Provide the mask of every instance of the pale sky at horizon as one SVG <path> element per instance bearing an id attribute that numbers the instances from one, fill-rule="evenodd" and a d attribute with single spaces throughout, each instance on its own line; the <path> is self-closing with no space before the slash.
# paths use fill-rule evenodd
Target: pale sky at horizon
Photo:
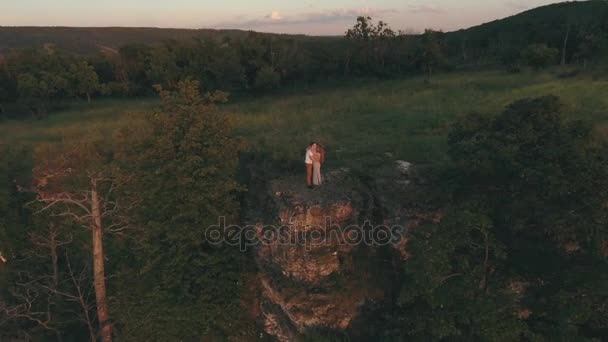
<path id="1" fill-rule="evenodd" d="M 0 26 L 85 26 L 89 27 L 108 26 L 197 28 L 223 28 L 248 29 L 266 32 L 299 33 L 318 35 L 343 34 L 345 30 L 353 25 L 356 16 L 365 14 L 388 22 L 393 29 L 421 31 L 426 27 L 448 31 L 465 28 L 512 15 L 536 7 L 561 1 L 557 0 L 377 0 L 333 0 L 329 1 L 313 0 L 261 0 L 257 1 L 237 0 L 107 0 L 101 1 L 79 0 L 0 0 Z"/>

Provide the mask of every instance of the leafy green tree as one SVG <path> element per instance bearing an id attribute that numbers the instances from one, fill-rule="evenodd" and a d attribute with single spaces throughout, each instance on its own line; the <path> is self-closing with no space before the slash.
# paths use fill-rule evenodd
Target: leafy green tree
<path id="1" fill-rule="evenodd" d="M 514 48 L 508 48 L 502 51 L 501 57 L 501 61 L 503 65 L 507 68 L 507 71 L 515 73 L 521 71 L 521 53 L 518 49 Z"/>
<path id="2" fill-rule="evenodd" d="M 210 60 L 207 65 L 211 80 L 205 89 L 214 89 L 227 90 L 242 89 L 246 84 L 245 75 L 241 64 L 238 47 L 236 43 L 230 40 L 226 40 L 219 44 L 214 44 L 214 49 L 210 51 L 211 55 Z"/>
<path id="3" fill-rule="evenodd" d="M 584 70 L 588 64 L 588 63 L 594 59 L 603 52 L 605 52 L 601 50 L 605 50 L 608 43 L 608 36 L 603 37 L 597 33 L 585 33 L 582 37 L 575 55 L 578 59 L 582 61 Z"/>
<path id="4" fill-rule="evenodd" d="M 46 118 L 48 114 L 48 108 L 50 103 L 57 98 L 61 98 L 64 93 L 68 91 L 69 87 L 69 82 L 65 75 L 45 71 L 41 71 L 37 74 L 25 73 L 17 75 L 17 88 L 19 95 L 19 101 L 26 104 L 35 118 Z"/>
<path id="5" fill-rule="evenodd" d="M 206 238 L 205 232 L 207 228 L 218 223 L 220 217 L 225 217 L 225 222 L 234 222 L 238 217 L 239 208 L 235 195 L 242 189 L 235 180 L 240 144 L 232 135 L 230 119 L 215 109 L 215 104 L 227 100 L 223 92 L 200 96 L 197 81 L 181 81 L 174 93 L 159 88 L 162 104 L 161 110 L 144 118 L 139 124 L 127 127 L 118 134 L 120 169 L 131 185 L 125 196 L 137 197 L 138 207 L 132 214 L 133 224 L 140 232 L 136 237 L 137 254 L 130 257 L 132 265 L 114 282 L 119 290 L 116 313 L 123 328 L 121 333 L 126 340 L 155 340 L 198 339 L 212 331 L 230 335 L 247 320 L 241 320 L 239 303 L 241 254 L 233 247 L 212 245 Z"/>
<path id="6" fill-rule="evenodd" d="M 430 82 L 432 75 L 436 68 L 440 66 L 443 62 L 444 57 L 442 45 L 442 40 L 443 32 L 426 29 L 422 36 L 418 52 L 417 58 L 426 75 L 427 82 Z"/>
<path id="7" fill-rule="evenodd" d="M 394 327 L 397 335 L 407 339 L 500 341 L 550 339 L 584 340 L 598 338 L 604 334 L 606 311 L 605 303 L 607 299 L 608 277 L 604 276 L 608 265 L 602 246 L 607 242 L 608 160 L 605 152 L 592 141 L 589 129 L 579 122 L 565 122 L 560 115 L 561 106 L 557 98 L 549 97 L 516 101 L 498 116 L 471 115 L 456 122 L 449 135 L 449 153 L 452 161 L 438 181 L 442 190 L 451 194 L 440 225 L 417 228 L 411 235 L 408 250 L 411 256 L 404 265 L 405 276 L 398 303 L 398 312 Z"/>
<path id="8" fill-rule="evenodd" d="M 528 321 L 532 329 L 546 336 L 549 330 L 583 336 L 587 333 L 592 336 L 600 331 L 595 321 L 605 314 L 605 308 L 598 306 L 575 305 L 582 292 L 594 302 L 605 301 L 606 278 L 597 280 L 596 287 L 591 284 L 592 280 L 578 275 L 590 264 L 595 265 L 594 274 L 602 274 L 607 262 L 600 249 L 607 237 L 605 205 L 608 201 L 607 181 L 608 163 L 605 153 L 594 145 L 588 128 L 578 122 L 564 122 L 560 115 L 561 105 L 555 96 L 520 101 L 510 105 L 504 113 L 493 119 L 476 117 L 458 124 L 450 136 L 451 154 L 464 178 L 460 178 L 458 191 L 464 198 L 458 197 L 457 202 L 473 200 L 492 221 L 496 235 L 505 246 L 510 257 L 507 264 L 514 277 L 526 280 L 530 285 L 528 294 L 538 296 L 531 308 L 534 316 Z M 581 326 L 592 327 L 588 333 Z M 554 286 L 561 289 L 558 295 Z"/>
<path id="9" fill-rule="evenodd" d="M 130 44 L 121 47 L 118 52 L 118 57 L 114 60 L 116 78 L 119 83 L 122 83 L 122 87 L 128 89 L 128 93 L 134 95 L 143 95 L 151 93 L 152 89 L 152 85 L 146 75 L 146 62 L 151 48 L 147 46 L 139 44 Z"/>
<path id="10" fill-rule="evenodd" d="M 255 88 L 259 90 L 266 90 L 275 89 L 279 87 L 280 83 L 280 74 L 271 67 L 263 67 L 258 73 L 256 77 Z"/>
<path id="11" fill-rule="evenodd" d="M 312 68 L 312 59 L 310 50 L 304 43 L 294 39 L 286 39 L 284 40 L 277 40 L 273 45 L 274 63 L 275 69 L 281 74 L 281 80 L 295 82 L 302 81 L 317 77 L 317 76 L 310 72 Z"/>
<path id="12" fill-rule="evenodd" d="M 7 69 L 5 65 L 0 62 L 0 117 L 5 113 L 5 105 L 11 103 L 15 102 L 17 97 L 16 92 L 16 83 L 14 79 L 10 76 Z"/>
<path id="13" fill-rule="evenodd" d="M 358 40 L 362 40 L 364 41 L 372 39 L 375 31 L 376 31 L 374 25 L 370 22 L 372 18 L 368 16 L 359 16 L 356 23 L 353 28 L 347 30 L 346 35 L 346 39 Z"/>
<path id="14" fill-rule="evenodd" d="M 522 52 L 522 56 L 526 63 L 535 70 L 539 70 L 545 68 L 551 64 L 555 62 L 558 55 L 558 50 L 554 48 L 549 47 L 545 44 L 531 44 Z"/>
<path id="15" fill-rule="evenodd" d="M 101 90 L 101 86 L 99 82 L 99 78 L 93 66 L 86 61 L 78 61 L 70 66 L 69 71 L 69 75 L 72 81 L 75 94 L 81 96 L 86 96 L 87 102 L 91 103 L 91 94 Z"/>
<path id="16" fill-rule="evenodd" d="M 148 57 L 146 72 L 147 78 L 151 80 L 152 83 L 161 85 L 171 89 L 175 87 L 180 79 L 184 76 L 183 71 L 177 64 L 181 62 L 178 58 L 178 48 L 175 42 L 167 42 L 161 46 L 153 49 Z"/>
<path id="17" fill-rule="evenodd" d="M 258 72 L 264 67 L 273 65 L 272 61 L 271 42 L 270 38 L 264 36 L 258 33 L 253 32 L 249 32 L 246 38 L 240 41 L 239 49 L 240 53 L 240 60 L 247 83 L 250 88 L 254 88 Z"/>
<path id="18" fill-rule="evenodd" d="M 375 25 L 371 22 L 371 17 L 359 16 L 355 25 L 346 32 L 345 38 L 354 44 L 353 48 L 355 52 L 354 58 L 355 66 L 367 73 L 372 72 L 381 75 L 385 73 L 386 63 L 391 48 L 395 45 L 396 39 L 396 34 L 387 23 L 380 21 Z M 351 52 L 348 52 L 347 59 L 347 69 L 350 69 L 351 59 Z"/>
<path id="19" fill-rule="evenodd" d="M 53 48 L 49 47 L 44 49 L 27 49 L 14 51 L 10 53 L 6 61 L 6 67 L 9 77 L 14 80 L 15 85 L 19 102 L 29 109 L 33 116 L 38 118 L 42 118 L 46 117 L 50 105 L 54 102 L 68 98 L 74 93 L 69 80 L 69 65 L 74 61 L 73 57 L 61 51 L 57 51 Z"/>

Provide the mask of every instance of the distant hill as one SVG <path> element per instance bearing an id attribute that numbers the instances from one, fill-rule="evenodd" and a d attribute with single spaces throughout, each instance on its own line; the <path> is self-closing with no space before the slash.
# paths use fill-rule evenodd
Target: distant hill
<path id="1" fill-rule="evenodd" d="M 451 40 L 463 40 L 487 46 L 500 44 L 519 45 L 534 43 L 546 43 L 557 47 L 561 46 L 569 25 L 572 33 L 602 29 L 606 30 L 608 25 L 608 0 L 592 0 L 590 1 L 581 1 L 565 2 L 548 5 L 529 10 L 513 16 L 466 29 L 452 32 L 447 35 Z"/>
<path id="2" fill-rule="evenodd" d="M 204 38 L 217 37 L 241 37 L 247 35 L 248 31 L 236 30 L 189 29 L 143 28 L 108 27 L 98 28 L 46 27 L 0 27 L 0 53 L 5 52 L 13 48 L 21 48 L 53 44 L 59 48 L 69 51 L 86 54 L 95 52 L 105 48 L 115 49 L 126 44 L 152 44 L 168 40 L 186 40 L 198 37 Z"/>
<path id="3" fill-rule="evenodd" d="M 545 42 L 551 45 L 559 45 L 563 38 L 567 23 L 587 27 L 600 26 L 603 22 L 608 24 L 608 0 L 592 0 L 586 1 L 558 3 L 537 8 L 503 19 L 470 28 L 448 33 L 447 37 L 451 42 L 468 41 L 480 47 L 507 42 L 511 45 L 526 44 L 533 42 Z M 142 28 L 109 27 L 105 28 L 36 27 L 0 27 L 0 54 L 10 49 L 54 44 L 61 49 L 86 54 L 109 48 L 114 49 L 126 44 L 136 43 L 143 44 L 152 44 L 168 40 L 187 40 L 196 37 L 231 37 L 236 38 L 245 36 L 248 32 L 240 30 L 186 29 Z M 308 37 L 312 39 L 325 39 L 331 37 Z M 292 37 L 306 37 L 301 35 Z"/>

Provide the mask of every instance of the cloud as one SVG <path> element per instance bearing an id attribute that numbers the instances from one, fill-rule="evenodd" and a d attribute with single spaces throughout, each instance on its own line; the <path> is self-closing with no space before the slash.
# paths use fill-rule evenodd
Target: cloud
<path id="1" fill-rule="evenodd" d="M 282 20 L 283 18 L 280 13 L 280 12 L 273 10 L 270 15 L 266 16 L 265 18 L 272 20 Z"/>
<path id="2" fill-rule="evenodd" d="M 439 8 L 435 6 L 427 5 L 409 5 L 408 7 L 408 11 L 412 13 L 423 14 L 442 14 L 446 12 L 444 9 Z"/>
<path id="3" fill-rule="evenodd" d="M 394 13 L 398 11 L 391 9 L 363 8 L 358 9 L 338 9 L 321 12 L 312 12 L 289 16 L 283 16 L 277 11 L 273 11 L 269 14 L 261 18 L 237 19 L 216 25 L 217 28 L 239 28 L 250 29 L 275 25 L 291 25 L 314 24 L 324 24 L 348 21 L 354 20 L 357 16 L 368 16 L 373 17 L 385 14 Z"/>

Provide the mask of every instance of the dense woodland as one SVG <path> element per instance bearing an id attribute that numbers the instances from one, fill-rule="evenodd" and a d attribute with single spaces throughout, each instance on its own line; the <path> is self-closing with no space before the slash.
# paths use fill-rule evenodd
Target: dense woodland
<path id="1" fill-rule="evenodd" d="M 319 38 L 283 36 L 250 32 L 106 47 L 96 54 L 79 53 L 53 45 L 14 48 L 3 55 L 0 66 L 0 115 L 12 120 L 45 120 L 57 108 L 77 99 L 90 102 L 103 97 L 161 97 L 157 111 L 130 119 L 110 135 L 93 130 L 83 138 L 32 144 L 0 143 L 0 341 L 98 341 L 155 341 L 260 340 L 259 331 L 241 307 L 251 272 L 256 272 L 250 255 L 232 247 L 211 245 L 199 229 L 216 223 L 216 218 L 230 213 L 229 222 L 240 222 L 242 194 L 247 190 L 239 166 L 248 143 L 234 138 L 232 121 L 216 107 L 228 100 L 228 93 L 267 94 L 283 87 L 320 83 L 333 79 L 393 78 L 424 74 L 426 85 L 432 88 L 434 73 L 458 69 L 497 68 L 510 72 L 563 65 L 563 73 L 590 72 L 600 74 L 606 66 L 608 43 L 608 3 L 600 0 L 547 6 L 508 19 L 457 32 L 445 33 L 432 30 L 416 35 L 393 31 L 388 24 L 360 16 L 344 37 Z M 397 294 L 394 301 L 365 325 L 377 341 L 600 341 L 608 337 L 608 146 L 595 138 L 588 123 L 564 120 L 560 98 L 548 96 L 514 102 L 501 113 L 470 114 L 455 121 L 449 128 L 447 160 L 432 166 L 430 201 L 445 209 L 441 224 L 421 228 L 412 234 L 408 247 L 413 256 L 396 274 Z M 327 341 L 349 340 L 342 334 L 324 331 L 310 340 Z"/>
<path id="2" fill-rule="evenodd" d="M 198 81 L 203 91 L 219 90 L 231 92 L 269 92 L 280 87 L 338 79 L 361 78 L 395 78 L 424 72 L 430 80 L 434 71 L 468 68 L 484 68 L 501 66 L 513 72 L 529 67 L 538 70 L 557 64 L 572 65 L 585 69 L 606 58 L 608 24 L 607 3 L 601 0 L 579 3 L 563 3 L 540 8 L 503 20 L 456 32 L 445 33 L 429 29 L 419 35 L 396 32 L 385 22 L 374 23 L 371 18 L 361 17 L 345 37 L 323 38 L 238 32 L 218 32 L 214 35 L 206 31 L 198 36 L 167 40 L 152 44 L 133 43 L 116 47 L 101 46 L 96 54 L 83 54 L 60 48 L 63 41 L 73 37 L 59 28 L 54 37 L 60 44 L 47 43 L 43 45 L 10 49 L 0 60 L 0 115 L 21 115 L 44 118 L 53 107 L 75 98 L 89 100 L 93 98 L 108 97 L 154 96 L 154 84 L 171 89 L 181 80 L 189 79 Z M 169 30 L 165 34 L 171 36 L 175 32 Z M 5 46 L 20 46 L 16 42 Z M 15 29 L 16 36 L 24 33 Z M 151 40 L 145 34 L 144 42 Z M 10 30 L 2 33 L 8 37 Z"/>

